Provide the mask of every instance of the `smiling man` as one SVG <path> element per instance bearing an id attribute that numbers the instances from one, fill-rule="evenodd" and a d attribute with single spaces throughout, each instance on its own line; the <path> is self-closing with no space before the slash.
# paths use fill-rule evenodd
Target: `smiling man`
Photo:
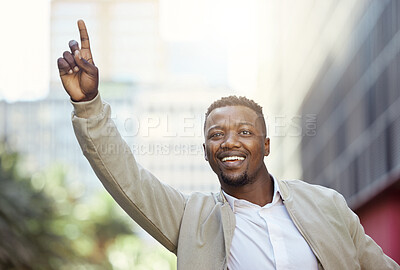
<path id="1" fill-rule="evenodd" d="M 235 214 L 236 224 L 232 240 L 228 262 L 228 269 L 295 269 L 300 266 L 304 269 L 318 269 L 317 260 L 309 246 L 291 219 L 283 203 L 279 190 L 279 185 L 269 174 L 264 161 L 264 157 L 269 155 L 270 141 L 266 133 L 266 126 L 261 107 L 253 101 L 243 97 L 230 96 L 214 102 L 209 108 L 206 114 L 205 128 L 205 157 L 213 170 L 218 176 L 224 196 Z"/>
<path id="2" fill-rule="evenodd" d="M 264 157 L 269 155 L 269 140 L 266 133 L 266 127 L 261 107 L 248 98 L 231 96 L 214 102 L 206 112 L 204 150 L 206 159 L 222 184 L 220 192 L 206 194 L 196 193 L 185 195 L 161 182 L 148 171 L 137 164 L 128 146 L 121 137 L 110 117 L 110 106 L 102 101 L 98 89 L 98 70 L 94 63 L 84 21 L 77 21 L 81 37 L 81 49 L 76 41 L 69 42 L 70 51 L 66 51 L 57 61 L 62 83 L 69 96 L 74 107 L 72 120 L 75 133 L 84 154 L 107 190 L 127 213 L 143 228 L 158 241 L 177 256 L 178 269 L 204 270 L 213 269 L 399 269 L 398 265 L 383 253 L 379 246 L 365 234 L 357 216 L 349 209 L 343 197 L 333 190 L 296 180 L 288 181 L 276 179 L 269 174 L 264 162 Z M 121 151 L 100 151 L 110 145 Z"/>

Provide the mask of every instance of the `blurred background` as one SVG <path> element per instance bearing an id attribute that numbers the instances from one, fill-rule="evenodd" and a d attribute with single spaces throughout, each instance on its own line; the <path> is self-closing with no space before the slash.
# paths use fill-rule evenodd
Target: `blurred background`
<path id="1" fill-rule="evenodd" d="M 299 1 L 279 0 L 84 0 L 16 0 L 1 2 L 0 23 L 2 60 L 0 74 L 0 269 L 176 269 L 176 258 L 156 243 L 122 212 L 105 191 L 84 158 L 73 133 L 70 119 L 72 107 L 59 79 L 56 61 L 68 47 L 68 40 L 79 38 L 76 21 L 84 18 L 88 29 L 94 60 L 100 71 L 100 91 L 103 99 L 112 105 L 112 117 L 140 163 L 165 182 L 184 192 L 199 191 L 219 191 L 218 181 L 204 160 L 202 151 L 204 114 L 209 104 L 224 95 L 244 95 L 255 100 L 263 106 L 272 147 L 270 156 L 265 159 L 269 171 L 277 178 L 295 178 L 336 189 L 344 195 L 350 207 L 358 214 L 367 233 L 396 261 L 400 262 L 400 3 L 395 0 L 303 0 Z"/>

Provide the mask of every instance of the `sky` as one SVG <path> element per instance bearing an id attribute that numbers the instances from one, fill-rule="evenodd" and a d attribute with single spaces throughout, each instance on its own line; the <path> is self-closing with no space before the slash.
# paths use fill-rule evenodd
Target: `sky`
<path id="1" fill-rule="evenodd" d="M 49 58 L 50 43 L 49 36 L 49 18 L 50 0 L 12 0 L 4 4 L 4 0 L 0 12 L 0 32 L 1 36 L 0 49 L 2 53 L 2 62 L 0 65 L 0 100 L 5 100 L 9 101 L 39 99 L 43 97 L 47 94 L 49 82 L 50 59 Z"/>

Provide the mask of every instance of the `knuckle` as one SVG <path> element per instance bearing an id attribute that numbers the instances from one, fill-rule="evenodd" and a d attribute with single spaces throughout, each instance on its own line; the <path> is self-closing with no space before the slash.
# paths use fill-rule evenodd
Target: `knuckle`
<path id="1" fill-rule="evenodd" d="M 78 44 L 79 43 L 75 40 L 70 40 L 69 42 L 69 46 L 74 46 Z"/>

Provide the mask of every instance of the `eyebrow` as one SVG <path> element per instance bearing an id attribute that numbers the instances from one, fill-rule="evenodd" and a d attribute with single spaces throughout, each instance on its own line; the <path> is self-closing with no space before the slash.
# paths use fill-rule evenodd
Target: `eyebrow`
<path id="1" fill-rule="evenodd" d="M 212 126 L 206 130 L 207 134 L 210 130 L 217 129 L 221 129 L 223 128 L 219 125 L 214 125 Z"/>

